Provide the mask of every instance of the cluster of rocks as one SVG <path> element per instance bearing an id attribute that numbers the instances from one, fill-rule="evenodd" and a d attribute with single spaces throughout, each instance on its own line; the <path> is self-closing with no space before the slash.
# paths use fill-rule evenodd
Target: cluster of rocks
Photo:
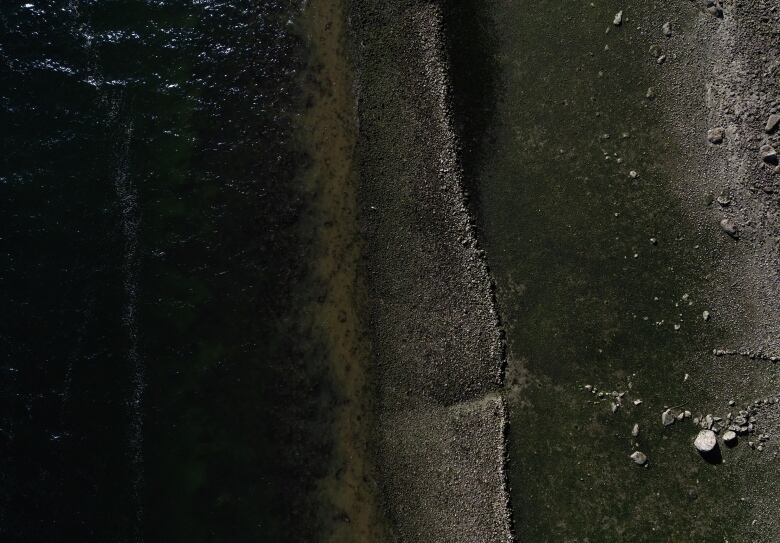
<path id="1" fill-rule="evenodd" d="M 758 399 L 741 409 L 728 412 L 725 416 L 707 414 L 694 416 L 690 410 L 679 407 L 665 408 L 661 415 L 661 423 L 665 428 L 688 419 L 700 429 L 694 440 L 694 447 L 701 453 L 706 454 L 716 450 L 719 438 L 728 447 L 737 446 L 740 436 L 756 436 L 748 442 L 749 447 L 761 452 L 771 437 L 766 433 L 756 433 L 756 420 L 762 409 L 775 405 L 780 405 L 780 397 L 769 397 L 762 399 Z M 582 389 L 596 397 L 593 404 L 609 401 L 611 412 L 615 413 L 627 402 L 635 407 L 642 404 L 642 400 L 638 398 L 632 400 L 627 397 L 629 391 L 605 391 L 587 383 Z M 647 454 L 635 449 L 628 457 L 637 465 L 644 466 L 648 463 Z M 634 423 L 631 432 L 633 439 L 640 435 L 639 423 Z M 731 399 L 728 406 L 734 408 L 737 403 Z"/>
<path id="2" fill-rule="evenodd" d="M 615 413 L 623 406 L 624 402 L 630 402 L 633 406 L 638 406 L 642 404 L 642 400 L 637 398 L 630 400 L 627 397 L 628 391 L 608 391 L 600 390 L 595 386 L 588 384 L 583 387 L 585 391 L 590 393 L 595 396 L 594 404 L 609 400 L 611 412 Z"/>
<path id="3" fill-rule="evenodd" d="M 759 148 L 759 155 L 762 163 L 771 168 L 774 174 L 780 173 L 780 162 L 778 158 L 778 154 L 771 141 L 765 140 Z M 726 136 L 726 129 L 722 126 L 716 126 L 707 131 L 706 140 L 713 145 L 722 145 Z M 729 218 L 723 218 L 720 222 L 721 229 L 732 238 L 738 239 L 739 235 L 739 229 L 735 222 Z M 765 134 L 772 134 L 777 131 L 780 124 L 780 114 L 775 113 L 771 113 L 767 119 L 764 128 Z M 724 207 L 728 206 L 732 201 L 725 195 L 721 195 L 717 200 L 720 205 Z"/>
<path id="4" fill-rule="evenodd" d="M 780 360 L 780 357 L 766 354 L 760 351 L 743 350 L 713 349 L 712 354 L 715 356 L 743 356 L 753 360 L 766 360 L 774 363 Z"/>
<path id="5" fill-rule="evenodd" d="M 706 453 L 710 452 L 716 447 L 718 435 L 727 446 L 735 446 L 738 442 L 738 436 L 756 435 L 756 418 L 762 409 L 780 402 L 780 397 L 758 399 L 739 411 L 727 413 L 725 417 L 709 414 L 692 417 L 693 424 L 699 426 L 700 430 L 694 441 L 694 446 L 699 452 Z M 663 426 L 668 426 L 686 418 L 691 418 L 690 411 L 680 411 L 675 413 L 673 409 L 668 409 L 663 412 L 661 417 Z M 748 441 L 749 445 L 759 451 L 763 450 L 765 444 L 771 437 L 766 433 L 758 433 L 755 441 Z M 735 407 L 737 403 L 733 400 L 729 400 L 729 407 Z"/>

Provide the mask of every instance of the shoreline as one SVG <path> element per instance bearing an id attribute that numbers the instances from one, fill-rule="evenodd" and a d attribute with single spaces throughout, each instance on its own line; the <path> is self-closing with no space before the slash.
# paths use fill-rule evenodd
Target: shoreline
<path id="1" fill-rule="evenodd" d="M 350 62 L 347 54 L 346 0 L 327 1 L 316 0 L 305 3 L 302 22 L 312 56 L 309 62 L 307 84 L 311 107 L 303 114 L 299 127 L 305 147 L 309 149 L 311 164 L 304 181 L 313 195 L 312 231 L 318 234 L 314 273 L 322 285 L 322 295 L 310 308 L 313 318 L 325 342 L 330 376 L 336 397 L 333 402 L 331 426 L 333 448 L 326 474 L 317 481 L 314 499 L 321 503 L 322 542 L 363 541 L 389 541 L 389 530 L 378 506 L 376 490 L 369 482 L 375 479 L 375 468 L 369 450 L 374 411 L 368 385 L 370 343 L 366 337 L 365 288 L 359 271 L 360 255 L 363 249 L 359 233 L 357 192 L 358 174 L 355 162 L 357 131 L 355 124 Z"/>

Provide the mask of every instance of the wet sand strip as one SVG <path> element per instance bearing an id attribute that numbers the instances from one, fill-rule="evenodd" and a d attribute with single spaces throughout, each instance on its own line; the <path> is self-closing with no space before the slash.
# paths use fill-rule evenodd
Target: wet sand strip
<path id="1" fill-rule="evenodd" d="M 374 388 L 377 396 L 378 427 L 375 444 L 383 506 L 400 541 L 494 542 L 512 540 L 504 472 L 506 419 L 499 391 L 503 381 L 504 343 L 494 305 L 492 285 L 466 209 L 455 137 L 450 121 L 447 70 L 442 35 L 442 6 L 435 2 L 400 1 L 391 5 L 375 0 L 354 2 L 349 11 L 357 73 L 358 151 L 361 176 L 359 192 L 361 223 L 366 242 L 364 265 L 368 283 Z"/>

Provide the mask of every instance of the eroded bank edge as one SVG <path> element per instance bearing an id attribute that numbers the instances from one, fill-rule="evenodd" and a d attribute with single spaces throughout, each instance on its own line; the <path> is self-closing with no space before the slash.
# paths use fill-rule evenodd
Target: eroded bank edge
<path id="1" fill-rule="evenodd" d="M 363 151 L 377 143 L 371 139 L 370 115 L 365 114 L 365 108 L 371 108 L 371 95 L 378 90 L 371 87 L 371 78 L 366 76 L 368 70 L 372 69 L 371 62 L 378 60 L 365 53 L 368 40 L 384 40 L 396 33 L 407 35 L 405 53 L 417 56 L 416 62 L 423 67 L 425 82 L 422 89 L 412 93 L 418 99 L 433 103 L 436 125 L 435 151 L 426 155 L 427 160 L 436 162 L 440 180 L 449 180 L 456 201 L 447 217 L 450 229 L 458 229 L 462 232 L 460 261 L 471 261 L 463 270 L 471 274 L 471 283 L 480 282 L 487 299 L 490 332 L 492 337 L 488 357 L 496 361 L 489 379 L 493 384 L 486 390 L 481 390 L 470 397 L 444 398 L 434 399 L 433 403 L 443 404 L 446 408 L 468 403 L 479 397 L 487 400 L 489 396 L 497 398 L 499 407 L 495 411 L 495 420 L 499 438 L 498 448 L 499 458 L 495 472 L 500 488 L 495 491 L 502 498 L 492 505 L 497 509 L 491 517 L 500 518 L 502 526 L 489 531 L 492 536 L 482 534 L 479 540 L 491 541 L 496 540 L 509 541 L 513 540 L 506 468 L 508 457 L 506 442 L 507 421 L 503 399 L 496 395 L 503 385 L 506 362 L 504 336 L 496 307 L 495 288 L 491 279 L 483 251 L 478 248 L 472 220 L 468 213 L 461 168 L 458 157 L 458 143 L 452 122 L 448 64 L 443 36 L 444 32 L 442 6 L 437 3 L 406 3 L 391 10 L 394 21 L 377 34 L 365 22 L 377 18 L 376 6 L 368 2 L 350 6 L 350 18 L 357 69 L 356 88 L 360 146 Z M 395 513 L 394 518 L 401 536 L 415 533 L 422 536 L 420 527 L 427 524 L 411 521 Z M 368 257 L 368 273 L 376 282 L 376 260 Z M 370 158 L 362 161 L 362 170 L 376 166 Z M 391 412 L 398 411 L 398 405 L 389 407 L 386 399 L 381 409 Z M 373 220 L 367 212 L 368 236 L 370 241 Z M 405 521 L 417 526 L 411 533 L 404 529 Z M 462 532 L 461 539 L 470 540 L 476 534 Z M 389 503 L 388 508 L 398 511 L 397 504 Z M 437 331 L 447 334 L 454 331 L 446 328 Z M 466 367 L 468 352 L 460 361 Z M 388 14 L 384 13 L 382 22 L 387 22 Z M 413 79 L 402 83 L 419 83 Z M 365 204 L 369 211 L 374 208 L 369 204 Z M 428 531 L 428 535 L 443 531 Z M 420 45 L 419 51 L 414 49 L 415 44 Z M 417 411 L 427 409 L 417 406 Z M 376 358 L 382 359 L 381 353 Z"/>

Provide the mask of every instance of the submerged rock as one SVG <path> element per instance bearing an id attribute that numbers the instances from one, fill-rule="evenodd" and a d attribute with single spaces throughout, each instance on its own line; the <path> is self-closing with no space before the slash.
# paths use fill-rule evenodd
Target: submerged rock
<path id="1" fill-rule="evenodd" d="M 698 434 L 694 441 L 694 446 L 699 452 L 706 453 L 710 452 L 717 446 L 717 436 L 712 430 L 706 429 L 702 429 Z"/>

